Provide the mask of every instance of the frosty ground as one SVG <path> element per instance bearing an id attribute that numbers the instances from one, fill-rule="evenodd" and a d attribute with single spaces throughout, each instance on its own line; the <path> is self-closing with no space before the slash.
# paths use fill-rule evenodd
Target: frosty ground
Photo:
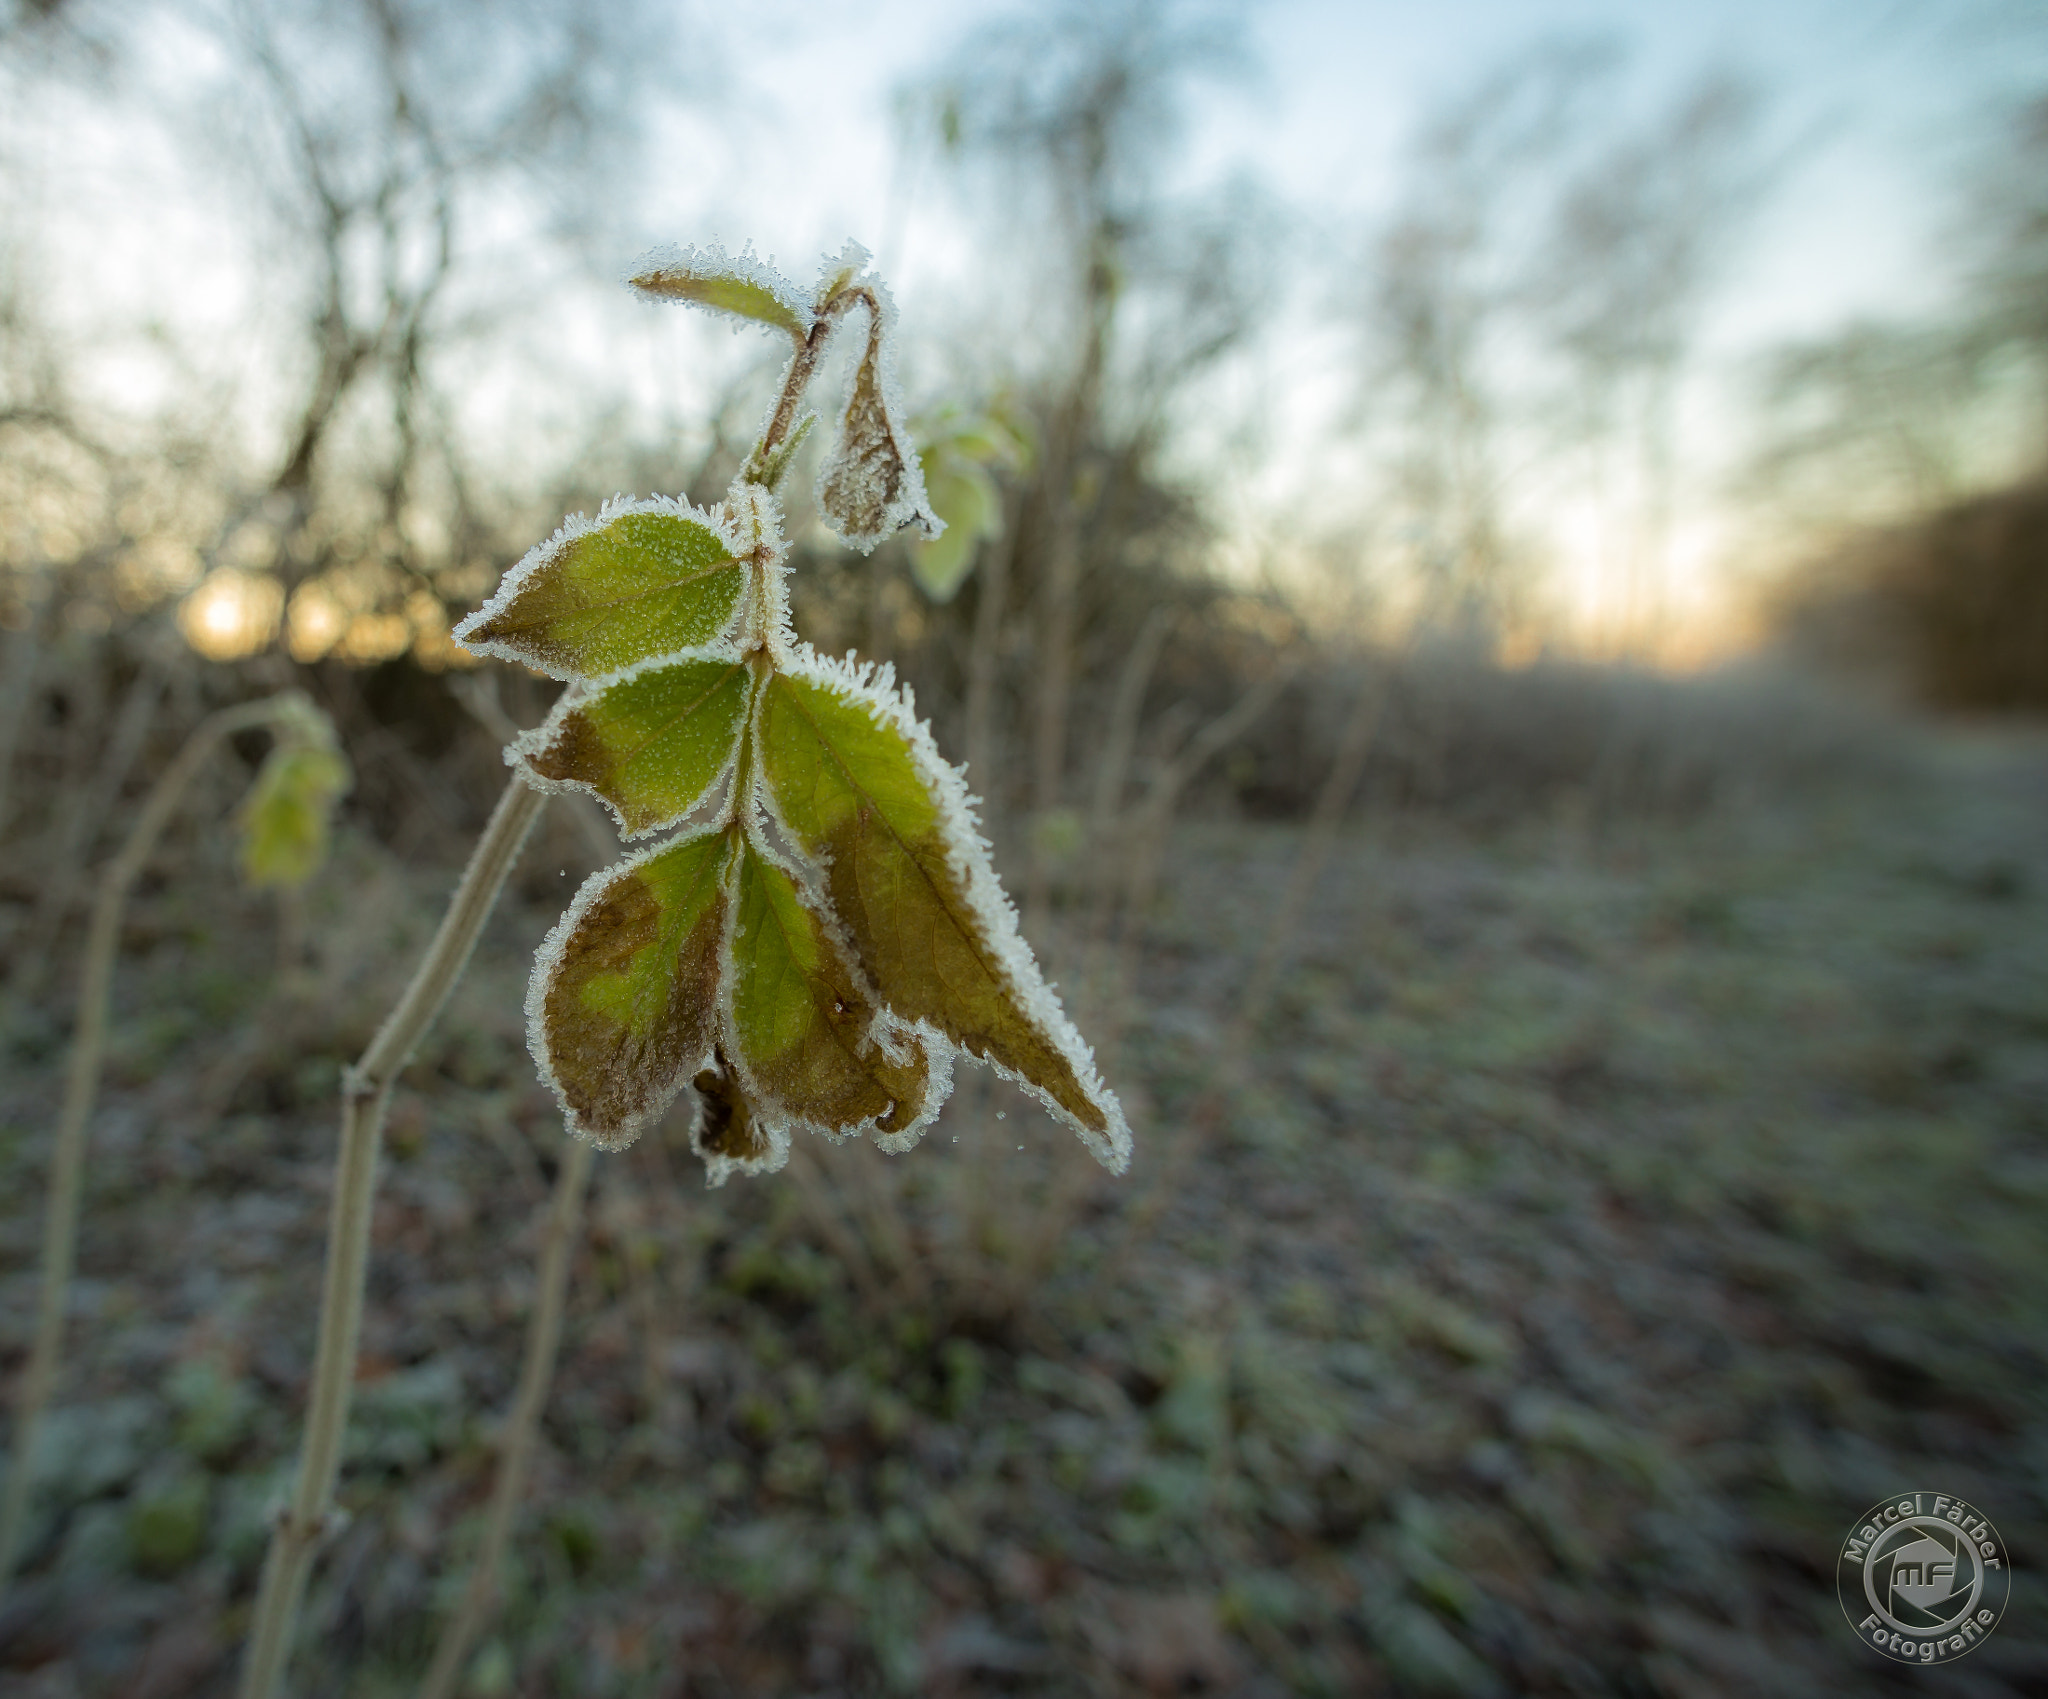
<path id="1" fill-rule="evenodd" d="M 1112 1181 L 1015 1094 L 968 1082 L 935 1133 L 909 1157 L 815 1146 L 781 1176 L 705 1191 L 679 1121 L 599 1167 L 539 1473 L 497 1628 L 468 1676 L 473 1694 L 1285 1693 L 1795 1695 L 1916 1690 L 1997 1699 L 2048 1684 L 2048 1326 L 2048 751 L 2037 738 L 1948 732 L 1884 769 L 1758 807 L 1647 821 L 1563 808 L 1482 834 L 1409 812 L 1348 826 L 1247 1057 L 1223 1042 L 1301 828 L 1230 820 L 1177 829 L 1154 908 L 1125 955 L 1089 948 L 1081 893 L 1040 928 L 1051 964 L 1132 1112 L 1139 1159 Z M 137 902 L 116 984 L 117 1040 L 95 1139 L 71 1349 L 27 1572 L 0 1606 L 0 1682 L 23 1695 L 224 1694 L 309 1366 L 338 1069 L 365 1041 L 432 925 L 450 880 L 352 835 L 310 899 L 313 973 L 277 976 L 275 910 L 234 890 L 225 853 L 196 845 Z M 448 1014 L 405 1080 L 390 1133 L 342 1531 L 315 1581 L 297 1673 L 306 1694 L 409 1692 L 463 1575 L 518 1359 L 559 1122 L 522 1046 L 525 961 L 577 882 L 573 832 L 539 840 Z M 1833 1595 L 1836 1549 L 1871 1501 L 1913 1488 L 1965 1496 L 1995 1520 L 2018 1572 L 2007 1620 L 1960 1664 L 1907 1672 L 1859 1646 Z M 68 1023 L 66 978 L 11 1005 L 0 1086 L 5 1370 L 18 1379 L 33 1310 L 39 1196 Z"/>

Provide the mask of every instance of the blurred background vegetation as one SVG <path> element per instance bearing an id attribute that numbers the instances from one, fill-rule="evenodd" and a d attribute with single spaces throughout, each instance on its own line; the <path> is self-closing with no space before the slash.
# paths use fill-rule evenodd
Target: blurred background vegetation
<path id="1" fill-rule="evenodd" d="M 33 1313 L 37 1211 L 90 886 L 154 775 L 210 708 L 296 684 L 333 716 L 355 774 L 332 865 L 302 901 L 240 891 L 227 821 L 263 753 L 253 737 L 185 810 L 126 927 L 71 1350 L 27 1573 L 0 1603 L 0 1673 L 31 1693 L 222 1693 L 307 1367 L 335 1083 L 399 985 L 504 777 L 498 749 L 555 687 L 453 647 L 447 630 L 535 540 L 619 490 L 719 498 L 773 393 L 778 349 L 627 300 L 615 278 L 657 241 L 753 237 L 791 272 L 854 233 L 898 286 L 907 387 L 953 534 L 846 556 L 791 488 L 798 627 L 822 647 L 893 661 L 971 782 L 1030 931 L 1139 1129 L 1130 1180 L 1101 1182 L 1010 1092 L 971 1082 L 915 1157 L 819 1146 L 771 1182 L 700 1194 L 680 1125 L 603 1164 L 508 1612 L 468 1677 L 471 1692 L 1858 1693 L 1894 1680 L 1839 1619 L 1833 1550 L 1865 1504 L 1904 1487 L 1966 1494 L 1998 1521 L 2022 1569 L 2012 1617 L 1980 1654 L 1917 1685 L 1993 1696 L 2048 1679 L 2044 1254 L 2048 1120 L 2048 34 L 2024 6 L 1781 7 L 1789 22 L 1713 40 L 1644 10 L 1230 8 L 1154 3 L 729 19 L 657 0 L 5 0 L 0 9 L 0 1370 L 17 1379 Z M 582 876 L 617 853 L 602 814 L 557 806 L 395 1116 L 345 1531 L 319 1580 L 299 1673 L 313 1692 L 406 1691 L 461 1578 L 510 1385 L 559 1130 L 521 1045 L 527 955 Z M 1866 106 L 1911 91 L 1919 125 L 1872 146 Z M 1384 112 L 1382 63 L 1428 69 Z"/>

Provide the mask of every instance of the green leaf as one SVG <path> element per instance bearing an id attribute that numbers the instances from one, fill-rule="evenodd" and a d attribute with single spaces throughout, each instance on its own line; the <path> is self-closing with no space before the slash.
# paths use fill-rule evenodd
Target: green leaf
<path id="1" fill-rule="evenodd" d="M 905 701 L 849 667 L 825 662 L 801 647 L 779 658 L 782 668 L 764 685 L 759 709 L 762 768 L 782 825 L 825 870 L 826 893 L 862 969 L 891 1010 L 905 1022 L 925 1022 L 960 1048 L 1026 1084 L 1116 1172 L 1128 1163 L 1129 1133 L 1116 1098 L 1097 1079 L 1088 1051 L 1044 983 L 988 864 L 959 776 L 944 763 Z"/>
<path id="2" fill-rule="evenodd" d="M 680 822 L 706 797 L 730 767 L 738 747 L 748 697 L 749 673 L 737 653 L 649 663 L 586 688 L 571 686 L 546 723 L 512 745 L 519 762 L 547 789 L 584 789 L 601 797 L 613 809 L 627 838 Z"/>
<path id="3" fill-rule="evenodd" d="M 658 499 L 608 503 L 593 524 L 578 515 L 508 574 L 489 603 L 455 627 L 454 638 L 473 651 L 521 662 L 556 678 L 593 677 L 706 643 L 729 625 L 746 578 L 748 550 L 736 546 L 711 515 L 680 502 Z"/>
<path id="4" fill-rule="evenodd" d="M 733 1059 L 755 1089 L 757 1114 L 771 1106 L 774 1120 L 802 1122 L 840 1136 L 872 1127 L 878 1134 L 912 1137 L 935 1108 L 932 1071 L 922 1046 L 908 1032 L 886 1032 L 872 1000 L 859 988 L 809 898 L 787 872 L 750 845 L 740 852 L 733 940 L 731 1028 Z"/>
<path id="5" fill-rule="evenodd" d="M 731 846 L 722 826 L 675 840 L 588 881 L 540 950 L 528 999 L 530 1046 L 567 1114 L 571 1130 L 608 1149 L 628 1144 L 667 1106 L 689 1074 L 713 1062 L 727 903 L 724 887 Z"/>
<path id="6" fill-rule="evenodd" d="M 715 245 L 704 249 L 658 251 L 643 257 L 628 280 L 630 287 L 650 298 L 681 301 L 775 327 L 801 343 L 813 321 L 795 286 L 748 251 L 732 257 Z"/>
<path id="7" fill-rule="evenodd" d="M 815 412 L 804 414 L 777 447 L 763 455 L 759 446 L 751 453 L 741 476 L 745 482 L 766 487 L 770 491 L 778 490 L 797 454 L 818 421 Z"/>
<path id="8" fill-rule="evenodd" d="M 240 862 L 245 880 L 255 888 L 297 888 L 304 885 L 326 860 L 334 805 L 351 785 L 352 773 L 345 757 L 327 742 L 305 742 L 288 736 L 271 750 L 240 812 Z"/>
<path id="9" fill-rule="evenodd" d="M 1001 530 L 1001 500 L 993 479 L 980 466 L 964 462 L 944 462 L 934 467 L 934 454 L 925 454 L 926 484 L 932 508 L 946 528 L 936 539 L 919 541 L 912 547 L 912 572 L 920 587 L 936 603 L 950 602 L 969 573 L 979 542 Z"/>
<path id="10" fill-rule="evenodd" d="M 823 315 L 830 309 L 837 298 L 859 280 L 873 257 L 860 242 L 850 239 L 843 246 L 840 254 L 826 259 L 813 297 L 815 314 Z"/>

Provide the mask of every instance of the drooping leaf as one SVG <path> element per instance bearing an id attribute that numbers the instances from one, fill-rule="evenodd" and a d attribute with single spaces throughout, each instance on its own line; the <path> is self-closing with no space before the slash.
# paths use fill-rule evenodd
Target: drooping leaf
<path id="1" fill-rule="evenodd" d="M 557 678 L 594 677 L 706 643 L 723 631 L 731 620 L 748 572 L 747 553 L 711 514 L 699 512 L 684 502 L 658 499 L 607 503 L 594 524 L 576 515 L 548 543 L 533 550 L 505 578 L 493 598 L 456 627 L 453 636 L 472 651 L 518 661 Z"/>
<path id="2" fill-rule="evenodd" d="M 725 925 L 729 838 L 721 826 L 655 848 L 589 880 L 539 951 L 527 1003 L 530 1048 L 565 1110 L 571 1129 L 608 1149 L 628 1144 L 666 1107 L 690 1076 L 713 1060 Z"/>
<path id="3" fill-rule="evenodd" d="M 898 407 L 888 363 L 891 308 L 877 283 L 866 349 L 856 368 L 837 443 L 819 473 L 817 504 L 843 543 L 867 553 L 906 524 L 919 523 L 927 537 L 936 538 L 945 527 L 929 506 L 921 469 L 907 432 L 898 422 Z"/>
<path id="4" fill-rule="evenodd" d="M 240 862 L 245 880 L 253 887 L 295 889 L 305 884 L 326 859 L 334 805 L 352 783 L 349 761 L 330 742 L 287 736 L 271 750 L 240 812 Z"/>
<path id="5" fill-rule="evenodd" d="M 511 751 L 545 789 L 587 789 L 611 806 L 628 838 L 680 822 L 714 789 L 734 759 L 745 713 L 750 674 L 737 652 L 646 663 L 588 687 L 572 686 L 545 723 L 514 743 Z"/>
<path id="6" fill-rule="evenodd" d="M 692 1082 L 696 1106 L 690 1133 L 692 1148 L 707 1165 L 709 1183 L 717 1187 L 733 1172 L 753 1173 L 771 1170 L 786 1159 L 786 1143 L 781 1149 L 761 1120 L 756 1116 L 728 1059 L 721 1050 L 714 1053 L 712 1065 L 696 1073 Z"/>
<path id="7" fill-rule="evenodd" d="M 752 1105 L 755 1115 L 772 1106 L 777 1121 L 797 1121 L 840 1135 L 868 1129 L 910 1141 L 943 1101 L 951 1076 L 933 1071 L 914 1033 L 884 1030 L 872 999 L 858 986 L 810 900 L 789 873 L 749 845 L 740 852 L 732 942 L 730 1055 L 764 1100 Z"/>
<path id="8" fill-rule="evenodd" d="M 715 245 L 703 249 L 657 249 L 637 262 L 627 282 L 637 291 L 651 298 L 683 301 L 778 328 L 800 342 L 811 328 L 812 316 L 795 286 L 748 250 L 734 257 Z"/>
<path id="9" fill-rule="evenodd" d="M 759 708 L 761 761 L 779 821 L 823 869 L 829 900 L 864 972 L 892 1011 L 906 1022 L 926 1022 L 967 1053 L 990 1062 L 1031 1088 L 1115 1172 L 1128 1165 L 1129 1133 L 1119 1104 L 1096 1076 L 1089 1053 L 1044 982 L 995 879 L 958 774 L 944 763 L 901 695 L 842 664 L 824 662 L 802 646 L 781 657 L 778 670 L 764 686 Z"/>

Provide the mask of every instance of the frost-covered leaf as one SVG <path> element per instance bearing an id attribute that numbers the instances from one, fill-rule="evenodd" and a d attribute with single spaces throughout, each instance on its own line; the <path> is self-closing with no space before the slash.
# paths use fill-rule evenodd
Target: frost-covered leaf
<path id="1" fill-rule="evenodd" d="M 872 1000 L 860 987 L 828 935 L 813 898 L 784 870 L 750 846 L 741 849 L 732 940 L 731 1056 L 763 1100 L 754 1111 L 773 1105 L 787 1118 L 839 1135 L 872 1128 L 880 1135 L 912 1136 L 942 1101 L 946 1079 L 935 1082 L 924 1048 L 911 1033 L 887 1031 Z"/>
<path id="2" fill-rule="evenodd" d="M 572 686 L 544 725 L 518 739 L 509 753 L 546 789 L 580 788 L 596 794 L 611 806 L 627 838 L 680 822 L 715 788 L 736 754 L 748 696 L 749 672 L 736 651 L 649 662 L 586 687 Z"/>
<path id="3" fill-rule="evenodd" d="M 729 836 L 722 826 L 662 845 L 588 881 L 540 950 L 528 998 L 529 1044 L 564 1108 L 572 1130 L 607 1148 L 629 1143 L 668 1105 L 687 1078 L 713 1060 L 726 913 L 725 878 L 730 855 Z"/>
<path id="4" fill-rule="evenodd" d="M 505 578 L 491 600 L 455 628 L 455 639 L 476 652 L 518 661 L 557 678 L 594 677 L 708 642 L 728 626 L 745 582 L 747 552 L 709 515 L 680 502 L 658 499 L 608 503 L 594 523 L 575 515 L 548 543 L 531 551 Z"/>
<path id="5" fill-rule="evenodd" d="M 899 424 L 900 406 L 890 368 L 888 336 L 894 311 L 880 285 L 874 285 L 867 348 L 856 367 L 837 442 L 820 472 L 817 494 L 819 508 L 845 544 L 867 553 L 902 527 L 916 521 L 928 537 L 938 537 L 944 526 L 929 507 L 921 469 L 907 431 Z"/>
<path id="6" fill-rule="evenodd" d="M 815 315 L 825 313 L 837 297 L 856 283 L 872 259 L 870 251 L 856 240 L 848 239 L 838 255 L 826 258 L 813 298 Z"/>
<path id="7" fill-rule="evenodd" d="M 287 736 L 271 750 L 240 812 L 240 861 L 245 881 L 257 888 L 296 888 L 305 884 L 326 860 L 334 805 L 349 788 L 353 776 L 346 758 L 328 740 Z"/>
<path id="8" fill-rule="evenodd" d="M 780 1146 L 767 1127 L 754 1113 L 746 1094 L 723 1051 L 715 1052 L 711 1065 L 695 1074 L 692 1083 L 696 1105 L 690 1136 L 692 1147 L 706 1163 L 710 1184 L 719 1186 L 732 1171 L 752 1173 L 775 1169 L 786 1159 L 786 1138 Z"/>
<path id="9" fill-rule="evenodd" d="M 991 870 L 958 774 L 946 765 L 901 696 L 852 669 L 798 650 L 787 655 L 763 689 L 760 705 L 760 758 L 780 823 L 822 867 L 829 900 L 867 977 L 892 1011 L 905 1022 L 927 1023 L 962 1049 L 1026 1084 L 1116 1172 L 1127 1166 L 1130 1138 L 1118 1101 L 1097 1078 L 1087 1049 L 1046 986 Z"/>
<path id="10" fill-rule="evenodd" d="M 795 286 L 747 249 L 734 257 L 715 245 L 704 248 L 655 250 L 637 262 L 628 280 L 631 287 L 650 298 L 682 301 L 779 328 L 800 342 L 810 330 L 814 317 Z"/>

